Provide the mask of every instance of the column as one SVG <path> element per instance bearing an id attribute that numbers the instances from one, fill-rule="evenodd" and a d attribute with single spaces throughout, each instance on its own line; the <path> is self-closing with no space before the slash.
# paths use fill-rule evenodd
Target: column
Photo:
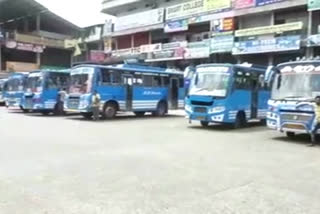
<path id="1" fill-rule="evenodd" d="M 312 11 L 309 11 L 308 14 L 308 26 L 307 37 L 311 36 L 312 34 L 312 15 L 313 15 Z M 306 50 L 306 57 L 309 58 L 313 58 L 314 53 L 313 52 L 313 47 L 307 47 Z"/>
<path id="2" fill-rule="evenodd" d="M 41 14 L 37 14 L 36 19 L 36 30 L 38 33 L 41 29 Z"/>
<path id="3" fill-rule="evenodd" d="M 0 73 L 2 70 L 2 46 L 0 43 Z"/>

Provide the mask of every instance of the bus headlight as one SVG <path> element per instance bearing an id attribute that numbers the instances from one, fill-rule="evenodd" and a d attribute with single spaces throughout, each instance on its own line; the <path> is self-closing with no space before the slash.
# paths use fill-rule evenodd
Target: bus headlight
<path id="1" fill-rule="evenodd" d="M 191 106 L 187 104 L 185 106 L 185 111 L 190 112 L 192 112 L 192 106 Z"/>
<path id="2" fill-rule="evenodd" d="M 218 107 L 214 107 L 208 110 L 209 115 L 210 114 L 217 113 L 219 113 L 223 112 L 227 109 L 223 106 L 216 106 Z"/>

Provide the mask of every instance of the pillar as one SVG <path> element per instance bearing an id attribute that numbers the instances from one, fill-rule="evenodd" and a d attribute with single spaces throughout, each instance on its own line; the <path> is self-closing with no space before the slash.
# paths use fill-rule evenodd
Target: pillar
<path id="1" fill-rule="evenodd" d="M 41 14 L 37 14 L 36 19 L 36 30 L 38 33 L 41 29 Z"/>
<path id="2" fill-rule="evenodd" d="M 312 34 L 312 18 L 313 13 L 314 12 L 310 11 L 308 13 L 308 26 L 307 37 L 311 36 Z M 306 57 L 309 58 L 313 58 L 314 53 L 313 51 L 313 47 L 307 47 L 306 50 Z"/>

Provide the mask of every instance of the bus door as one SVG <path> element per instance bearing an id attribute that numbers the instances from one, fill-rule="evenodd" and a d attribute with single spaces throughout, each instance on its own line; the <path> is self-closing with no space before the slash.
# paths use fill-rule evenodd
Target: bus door
<path id="1" fill-rule="evenodd" d="M 251 82 L 252 86 L 251 97 L 251 118 L 257 118 L 258 114 L 258 101 L 259 87 L 259 83 L 257 78 L 253 77 L 252 76 Z"/>
<path id="2" fill-rule="evenodd" d="M 178 107 L 179 90 L 179 79 L 175 77 L 170 79 L 170 89 L 169 87 L 170 93 L 170 101 L 169 99 L 170 103 L 170 108 L 173 109 L 177 109 Z"/>
<path id="3" fill-rule="evenodd" d="M 128 74 L 124 74 L 126 75 L 123 75 L 123 82 L 125 87 L 125 91 L 126 95 L 125 96 L 126 104 L 126 108 L 128 111 L 132 110 L 133 94 L 133 75 Z"/>

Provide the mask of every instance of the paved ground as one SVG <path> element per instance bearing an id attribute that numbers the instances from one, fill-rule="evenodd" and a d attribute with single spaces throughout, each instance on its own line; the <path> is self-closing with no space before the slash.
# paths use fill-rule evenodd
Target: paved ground
<path id="1" fill-rule="evenodd" d="M 294 141 L 287 141 L 282 135 L 259 126 L 241 130 L 229 130 L 220 126 L 203 129 L 196 125 L 188 125 L 184 117 L 172 116 L 162 118 L 123 116 L 113 121 L 96 122 L 85 121 L 76 116 L 66 118 L 44 117 L 32 114 L 26 115 L 15 112 L 8 113 L 2 108 L 0 114 L 0 214 L 170 214 L 200 214 L 223 213 L 264 214 L 291 213 L 320 214 L 320 146 L 312 148 L 306 146 L 308 139 L 302 137 Z"/>

